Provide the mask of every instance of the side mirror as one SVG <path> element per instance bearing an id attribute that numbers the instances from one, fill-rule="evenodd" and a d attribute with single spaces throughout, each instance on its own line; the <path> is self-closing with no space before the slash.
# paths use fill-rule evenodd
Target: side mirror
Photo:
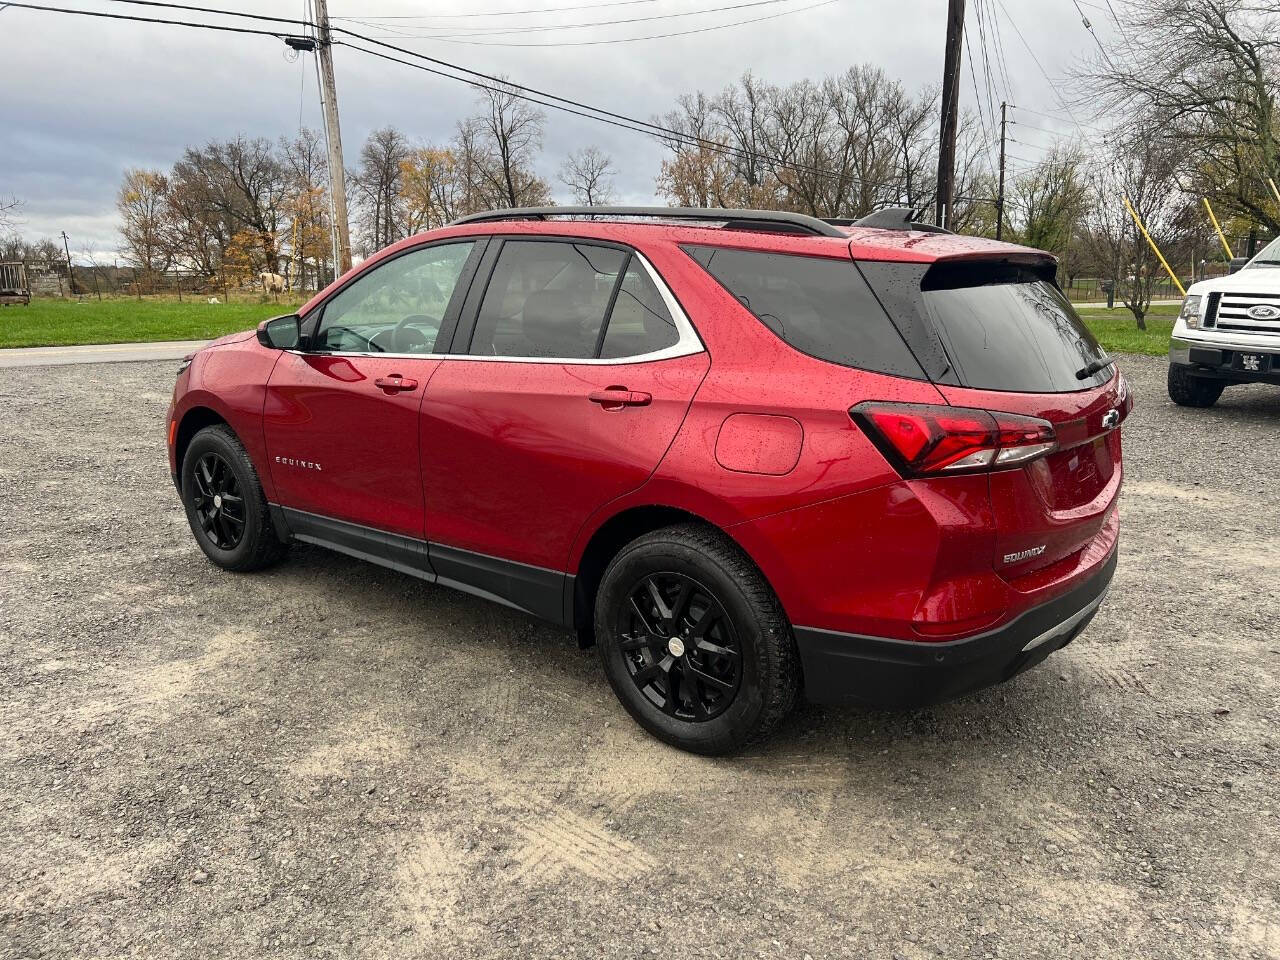
<path id="1" fill-rule="evenodd" d="M 1229 273 L 1234 274 L 1240 270 L 1249 262 L 1250 258 L 1246 257 L 1235 257 L 1229 263 Z"/>
<path id="2" fill-rule="evenodd" d="M 260 323 L 257 329 L 257 338 L 262 345 L 272 349 L 285 350 L 298 348 L 300 341 L 300 318 L 296 315 L 287 315 L 269 319 Z"/>

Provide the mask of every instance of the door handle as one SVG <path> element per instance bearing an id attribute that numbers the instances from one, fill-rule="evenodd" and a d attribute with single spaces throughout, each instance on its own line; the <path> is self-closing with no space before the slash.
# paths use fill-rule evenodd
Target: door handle
<path id="1" fill-rule="evenodd" d="M 416 379 L 402 377 L 396 373 L 386 377 L 377 377 L 374 382 L 377 387 L 389 393 L 406 392 L 415 390 L 418 384 Z"/>
<path id="2" fill-rule="evenodd" d="M 652 398 L 650 393 L 630 390 L 624 387 L 612 386 L 605 389 L 593 391 L 589 394 L 588 398 L 591 402 L 599 404 L 606 410 L 618 410 L 628 406 L 644 406 L 650 404 Z"/>

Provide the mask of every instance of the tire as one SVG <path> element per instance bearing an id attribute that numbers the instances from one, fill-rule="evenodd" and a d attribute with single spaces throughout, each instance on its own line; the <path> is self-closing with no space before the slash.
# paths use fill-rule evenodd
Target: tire
<path id="1" fill-rule="evenodd" d="M 287 544 L 277 536 L 257 473 L 241 443 L 229 427 L 219 424 L 201 429 L 191 440 L 184 455 L 180 474 L 182 499 L 193 535 L 206 556 L 216 565 L 230 571 L 247 572 L 263 568 L 280 560 L 287 551 Z"/>
<path id="2" fill-rule="evenodd" d="M 1177 405 L 1198 408 L 1212 407 L 1220 397 L 1226 385 L 1223 381 L 1193 375 L 1184 365 L 1170 364 L 1168 372 L 1168 393 L 1171 400 Z"/>
<path id="3" fill-rule="evenodd" d="M 653 736 L 681 749 L 704 755 L 726 754 L 770 735 L 794 705 L 800 683 L 799 663 L 792 630 L 772 589 L 746 554 L 724 534 L 699 524 L 671 526 L 645 535 L 624 546 L 608 565 L 596 596 L 594 619 L 597 642 L 606 674 L 615 693 L 632 717 Z"/>

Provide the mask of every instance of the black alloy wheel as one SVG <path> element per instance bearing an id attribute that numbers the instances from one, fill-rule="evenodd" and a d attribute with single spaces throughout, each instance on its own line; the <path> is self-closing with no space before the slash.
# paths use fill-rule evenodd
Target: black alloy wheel
<path id="1" fill-rule="evenodd" d="M 247 519 L 244 498 L 237 478 L 229 463 L 216 452 L 210 451 L 200 456 L 191 475 L 193 485 L 192 506 L 203 532 L 218 549 L 230 551 L 239 545 L 244 535 Z"/>
<path id="2" fill-rule="evenodd" d="M 709 589 L 685 574 L 663 571 L 645 576 L 631 589 L 618 640 L 630 677 L 643 696 L 669 716 L 683 721 L 702 722 L 720 715 L 734 700 L 742 680 L 742 649 L 734 627 L 722 604 Z"/>
<path id="3" fill-rule="evenodd" d="M 692 521 L 645 533 L 622 547 L 606 567 L 595 596 L 594 630 L 607 680 L 627 712 L 652 735 L 679 748 L 706 755 L 726 754 L 770 735 L 790 709 L 800 689 L 800 670 L 792 629 L 772 589 L 744 551 L 722 531 Z"/>

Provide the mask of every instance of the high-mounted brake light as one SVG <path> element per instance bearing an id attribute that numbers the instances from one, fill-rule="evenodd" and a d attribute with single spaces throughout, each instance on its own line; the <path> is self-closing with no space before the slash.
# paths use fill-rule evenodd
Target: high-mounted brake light
<path id="1" fill-rule="evenodd" d="M 1041 419 L 1007 413 L 941 405 L 868 402 L 853 408 L 850 413 L 892 462 L 907 476 L 959 473 L 1019 466 L 1051 452 L 1058 446 L 1053 424 Z"/>

